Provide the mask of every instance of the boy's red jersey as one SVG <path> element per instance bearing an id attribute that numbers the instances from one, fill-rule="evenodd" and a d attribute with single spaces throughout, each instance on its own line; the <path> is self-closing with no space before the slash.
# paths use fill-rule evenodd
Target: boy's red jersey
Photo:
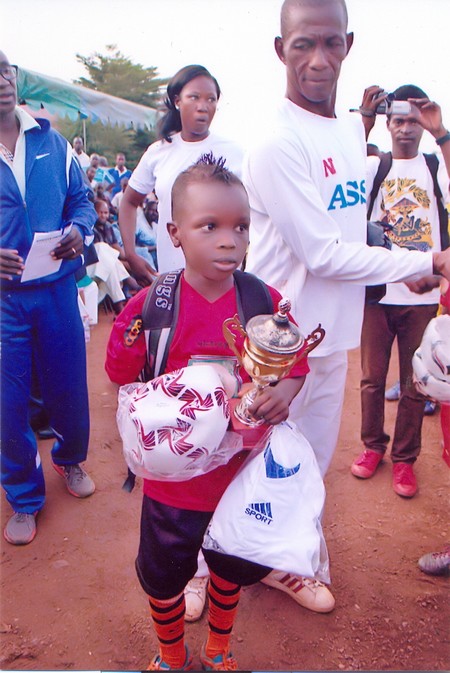
<path id="1" fill-rule="evenodd" d="M 232 317 L 238 312 L 235 287 L 214 302 L 209 302 L 189 285 L 182 276 L 180 280 L 181 284 L 180 303 L 177 325 L 170 346 L 166 369 L 167 372 L 187 366 L 189 359 L 195 355 L 206 355 L 218 357 L 234 355 L 230 349 L 223 335 L 223 323 L 225 319 Z M 243 451 L 236 455 L 228 464 L 201 476 L 182 482 L 166 482 L 150 480 L 144 480 L 144 493 L 156 500 L 177 508 L 200 511 L 213 511 L 221 496 L 236 472 L 248 456 L 248 451 Z M 105 368 L 110 378 L 117 383 L 123 384 L 134 381 L 144 367 L 147 355 L 144 333 L 138 330 L 140 318 L 148 287 L 131 300 L 116 320 L 108 344 Z M 309 367 L 305 358 L 293 368 L 289 377 L 299 377 L 307 374 Z M 277 291 L 269 287 L 275 311 L 282 296 Z M 244 383 L 250 380 L 244 369 L 240 366 L 240 374 Z M 237 341 L 238 348 L 242 345 Z"/>

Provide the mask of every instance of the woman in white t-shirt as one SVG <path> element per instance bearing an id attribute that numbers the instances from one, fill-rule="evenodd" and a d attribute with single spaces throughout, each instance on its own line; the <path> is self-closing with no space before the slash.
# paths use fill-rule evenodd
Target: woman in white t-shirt
<path id="1" fill-rule="evenodd" d="M 120 205 L 119 221 L 126 255 L 134 276 L 143 287 L 152 283 L 155 272 L 135 251 L 136 211 L 148 193 L 154 191 L 159 201 L 159 221 L 157 233 L 157 248 L 158 268 L 160 272 L 170 271 L 184 266 L 184 258 L 181 248 L 175 248 L 169 238 L 166 224 L 171 221 L 171 188 L 178 174 L 197 161 L 202 155 L 209 153 L 225 159 L 227 168 L 241 175 L 242 150 L 234 143 L 209 132 L 210 125 L 214 117 L 221 92 L 216 79 L 201 65 L 189 65 L 178 71 L 169 81 L 165 103 L 166 111 L 158 126 L 159 140 L 149 146 L 132 175 Z"/>

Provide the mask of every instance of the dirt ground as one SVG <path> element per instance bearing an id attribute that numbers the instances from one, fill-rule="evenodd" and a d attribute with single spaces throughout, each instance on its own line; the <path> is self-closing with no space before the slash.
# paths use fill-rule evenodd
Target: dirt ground
<path id="1" fill-rule="evenodd" d="M 373 481 L 356 480 L 348 470 L 359 446 L 359 352 L 352 352 L 345 410 L 339 445 L 326 480 L 327 500 L 324 526 L 331 562 L 332 586 L 337 608 L 328 615 L 318 615 L 300 607 L 284 594 L 260 584 L 244 589 L 231 646 L 242 670 L 306 671 L 325 670 L 447 670 L 450 664 L 448 579 L 425 576 L 417 569 L 417 559 L 426 552 L 440 549 L 450 538 L 447 526 L 449 470 L 441 457 L 439 416 L 424 418 L 424 445 L 416 470 L 421 491 L 411 501 L 400 498 L 392 491 L 390 460 L 384 461 Z M 13 547 L 2 540 L 1 650 L 0 668 L 4 670 L 142 670 L 158 648 L 147 615 L 147 601 L 135 577 L 134 562 L 137 547 L 141 495 L 140 482 L 130 495 L 121 488 L 126 472 L 115 422 L 116 390 L 103 371 L 104 348 L 113 317 L 102 313 L 88 345 L 92 433 L 87 467 L 98 485 L 94 496 L 82 502 L 70 496 L 49 461 L 50 441 L 40 443 L 47 484 L 47 504 L 38 519 L 38 536 L 27 547 Z M 199 667 L 198 652 L 206 634 L 207 620 L 205 614 L 200 622 L 187 626 L 187 640 L 195 656 L 194 665 Z M 396 403 L 387 403 L 388 427 L 392 429 Z M 2 528 L 11 510 L 2 496 Z M 393 369 L 389 383 L 396 378 Z"/>

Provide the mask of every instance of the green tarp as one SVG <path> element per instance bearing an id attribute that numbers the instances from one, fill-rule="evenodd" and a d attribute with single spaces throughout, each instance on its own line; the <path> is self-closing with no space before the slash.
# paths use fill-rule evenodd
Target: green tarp
<path id="1" fill-rule="evenodd" d="M 158 112 L 151 108 L 80 86 L 25 69 L 20 68 L 17 82 L 19 103 L 26 104 L 32 109 L 37 110 L 44 108 L 49 112 L 60 117 L 67 117 L 74 121 L 78 119 L 88 119 L 93 122 L 99 121 L 104 124 L 119 125 L 128 127 L 153 129 L 156 125 Z"/>

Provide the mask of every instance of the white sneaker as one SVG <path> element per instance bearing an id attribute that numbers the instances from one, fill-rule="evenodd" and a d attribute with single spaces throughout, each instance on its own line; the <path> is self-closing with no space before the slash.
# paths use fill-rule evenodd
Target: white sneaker
<path id="1" fill-rule="evenodd" d="M 185 588 L 184 592 L 186 605 L 186 610 L 184 618 L 186 622 L 194 622 L 200 619 L 202 615 L 205 606 L 207 593 L 207 589 L 209 577 L 195 577 L 190 580 Z"/>
<path id="2" fill-rule="evenodd" d="M 281 571 L 273 571 L 260 581 L 261 582 L 286 593 L 294 600 L 302 606 L 314 612 L 325 613 L 331 612 L 335 606 L 335 600 L 332 594 L 326 586 L 321 582 L 315 579 L 303 577 Z"/>

